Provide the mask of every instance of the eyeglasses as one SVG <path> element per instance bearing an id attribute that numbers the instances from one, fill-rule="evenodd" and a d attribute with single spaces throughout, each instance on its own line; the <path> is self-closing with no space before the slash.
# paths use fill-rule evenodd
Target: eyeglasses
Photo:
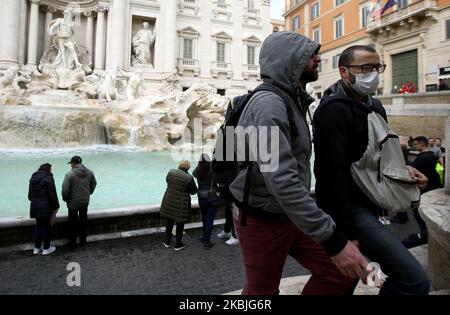
<path id="1" fill-rule="evenodd" d="M 385 72 L 387 66 L 384 64 L 379 64 L 375 65 L 371 64 L 365 64 L 361 65 L 350 65 L 347 67 L 352 68 L 357 68 L 361 69 L 361 72 L 365 74 L 370 73 L 375 71 L 375 70 L 380 74 Z"/>

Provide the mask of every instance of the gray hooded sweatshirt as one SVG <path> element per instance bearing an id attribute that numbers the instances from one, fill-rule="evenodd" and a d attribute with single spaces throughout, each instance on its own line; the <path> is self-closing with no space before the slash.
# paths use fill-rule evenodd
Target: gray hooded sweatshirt
<path id="1" fill-rule="evenodd" d="M 94 192 L 97 185 L 96 179 L 92 171 L 87 168 L 82 164 L 79 164 L 72 169 L 65 177 L 62 188 L 62 192 L 63 200 L 67 203 L 68 209 L 77 209 L 88 206 L 90 201 L 90 197 Z"/>
<path id="2" fill-rule="evenodd" d="M 273 213 L 285 213 L 300 230 L 311 237 L 316 242 L 323 245 L 329 256 L 333 256 L 340 252 L 345 246 L 347 241 L 343 235 L 336 231 L 336 225 L 332 218 L 320 209 L 310 196 L 311 184 L 311 168 L 310 161 L 312 150 L 310 133 L 306 118 L 306 109 L 311 103 L 311 97 L 298 88 L 298 83 L 305 67 L 314 53 L 319 51 L 320 45 L 296 33 L 288 32 L 281 32 L 273 34 L 267 38 L 262 46 L 260 57 L 261 74 L 264 81 L 275 85 L 292 98 L 298 99 L 298 103 L 286 104 L 281 97 L 273 93 L 266 91 L 257 92 L 248 103 L 241 117 L 238 125 L 246 128 L 250 126 L 267 126 L 269 130 L 267 134 L 267 147 L 271 148 L 272 137 L 270 131 L 270 127 L 279 127 L 278 146 L 278 167 L 270 167 L 270 171 L 265 171 L 263 166 L 267 166 L 267 159 L 258 152 L 256 158 L 258 166 L 253 168 L 250 189 L 249 205 Z M 247 169 L 243 169 L 230 186 L 230 190 L 237 200 L 242 201 L 244 192 Z M 291 106 L 294 117 L 291 120 L 297 128 L 296 132 L 292 131 L 288 116 L 287 106 Z"/>

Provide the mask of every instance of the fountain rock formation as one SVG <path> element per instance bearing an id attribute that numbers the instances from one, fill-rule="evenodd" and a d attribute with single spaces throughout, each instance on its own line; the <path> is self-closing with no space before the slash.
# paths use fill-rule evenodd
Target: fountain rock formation
<path id="1" fill-rule="evenodd" d="M 206 84 L 197 84 L 184 92 L 180 92 L 179 80 L 175 74 L 169 73 L 159 82 L 144 79 L 141 72 L 131 73 L 116 69 L 111 69 L 102 74 L 94 74 L 87 76 L 82 69 L 70 69 L 72 76 L 64 80 L 71 85 L 62 90 L 60 82 L 61 76 L 56 66 L 51 64 L 43 64 L 42 73 L 24 73 L 15 68 L 6 71 L 1 79 L 0 94 L 0 148 L 46 148 L 73 147 L 97 144 L 112 144 L 124 146 L 137 146 L 149 151 L 170 149 L 175 145 L 184 145 L 193 141 L 195 137 L 199 138 L 200 144 L 206 143 L 214 137 L 217 130 L 222 123 L 229 99 L 215 94 L 213 88 Z"/>
<path id="2" fill-rule="evenodd" d="M 182 93 L 165 95 L 154 95 L 133 100 L 110 103 L 111 113 L 104 116 L 103 123 L 109 136 L 111 143 L 123 145 L 136 145 L 149 150 L 158 150 L 169 149 L 175 144 L 181 145 L 194 139 L 185 137 L 186 132 L 193 134 L 196 121 L 199 125 L 202 144 L 213 137 L 223 121 L 224 114 L 229 99 L 214 94 L 212 88 L 206 84 L 199 84 Z"/>

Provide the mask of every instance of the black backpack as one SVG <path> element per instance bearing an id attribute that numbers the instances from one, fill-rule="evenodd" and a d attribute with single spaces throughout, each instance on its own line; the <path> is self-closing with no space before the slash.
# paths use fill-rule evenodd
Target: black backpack
<path id="1" fill-rule="evenodd" d="M 234 146 L 228 149 L 226 139 L 230 138 L 234 139 L 234 133 L 230 135 L 227 134 L 227 127 L 237 127 L 239 121 L 244 110 L 251 99 L 257 92 L 266 91 L 274 93 L 281 97 L 286 105 L 291 134 L 295 137 L 299 135 L 298 130 L 293 118 L 293 99 L 274 85 L 266 82 L 259 86 L 253 91 L 245 95 L 235 97 L 230 103 L 227 110 L 224 123 L 217 132 L 216 143 L 212 160 L 212 171 L 213 179 L 218 185 L 223 197 L 227 202 L 227 204 L 236 203 L 242 211 L 241 220 L 241 225 L 245 226 L 249 207 L 248 202 L 249 200 L 252 170 L 256 163 L 248 160 L 249 153 L 246 151 L 246 160 L 240 167 L 237 161 L 237 156 Z M 236 200 L 229 190 L 230 185 L 241 171 L 241 170 L 248 169 L 245 184 L 243 202 Z"/>

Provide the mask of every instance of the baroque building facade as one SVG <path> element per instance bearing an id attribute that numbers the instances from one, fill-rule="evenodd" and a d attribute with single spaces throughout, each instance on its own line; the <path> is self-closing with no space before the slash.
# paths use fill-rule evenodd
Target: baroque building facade
<path id="1" fill-rule="evenodd" d="M 83 49 L 89 56 L 94 73 L 114 68 L 130 71 L 140 70 L 147 81 L 156 81 L 170 74 L 179 74 L 181 86 L 186 89 L 198 82 L 205 82 L 214 87 L 219 94 L 236 95 L 244 93 L 254 88 L 260 83 L 259 64 L 259 50 L 264 39 L 272 33 L 270 18 L 270 0 L 81 0 L 77 1 L 59 0 L 1 0 L 0 5 L 0 70 L 14 66 L 30 71 L 37 71 L 43 57 L 51 46 L 55 44 L 55 37 L 48 32 L 57 19 L 63 20 L 65 10 L 71 12 L 71 27 L 73 33 L 67 43 L 74 43 Z"/>

